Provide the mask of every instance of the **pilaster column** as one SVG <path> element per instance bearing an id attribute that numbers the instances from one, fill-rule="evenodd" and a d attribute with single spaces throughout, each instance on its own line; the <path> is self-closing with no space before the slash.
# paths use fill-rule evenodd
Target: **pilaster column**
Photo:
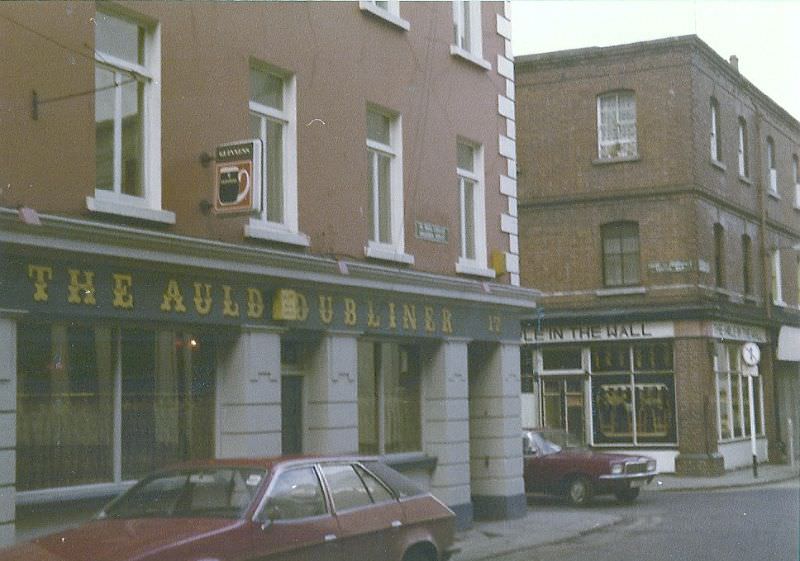
<path id="1" fill-rule="evenodd" d="M 0 547 L 11 545 L 15 542 L 16 460 L 16 450 L 17 352 L 17 320 L 0 310 Z"/>
<path id="2" fill-rule="evenodd" d="M 307 391 L 306 414 L 307 433 L 304 437 L 304 452 L 319 454 L 350 454 L 358 452 L 357 350 L 357 333 L 349 332 L 328 332 L 322 339 L 312 357 L 310 371 L 307 376 L 306 387 Z"/>
<path id="3" fill-rule="evenodd" d="M 217 381 L 217 457 L 252 457 L 281 455 L 281 367 L 279 330 L 245 326 L 231 350 L 220 357 Z"/>
<path id="4" fill-rule="evenodd" d="M 437 464 L 431 480 L 431 492 L 446 503 L 457 515 L 458 528 L 468 528 L 473 522 L 473 509 L 471 501 L 470 480 L 468 381 L 468 347 L 466 341 L 446 340 L 423 354 L 423 389 L 423 449 L 426 454 L 437 458 Z"/>
<path id="5" fill-rule="evenodd" d="M 527 510 L 522 471 L 521 421 L 520 412 L 520 359 L 519 344 L 502 343 L 482 345 L 470 349 L 469 398 L 469 419 L 472 497 L 476 518 L 493 519 L 508 519 L 523 517 Z"/>

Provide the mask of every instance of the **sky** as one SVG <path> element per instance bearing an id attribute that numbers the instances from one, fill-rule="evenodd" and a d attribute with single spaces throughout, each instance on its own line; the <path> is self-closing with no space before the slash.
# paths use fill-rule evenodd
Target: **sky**
<path id="1" fill-rule="evenodd" d="M 515 56 L 594 46 L 607 46 L 689 34 L 695 34 L 726 60 L 735 53 L 739 59 L 739 70 L 747 79 L 786 110 L 796 119 L 800 120 L 800 0 L 512 0 L 512 48 Z"/>

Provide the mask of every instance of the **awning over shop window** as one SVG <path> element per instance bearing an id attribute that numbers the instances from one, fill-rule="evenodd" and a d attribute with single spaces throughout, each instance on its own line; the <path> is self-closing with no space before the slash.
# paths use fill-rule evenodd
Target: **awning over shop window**
<path id="1" fill-rule="evenodd" d="M 785 361 L 791 361 L 800 362 L 800 328 L 786 326 L 782 326 L 780 330 L 777 353 L 778 360 Z"/>

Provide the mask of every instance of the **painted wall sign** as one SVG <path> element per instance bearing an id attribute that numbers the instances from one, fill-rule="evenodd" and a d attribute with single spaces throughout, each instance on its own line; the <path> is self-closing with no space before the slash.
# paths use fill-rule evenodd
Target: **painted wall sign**
<path id="1" fill-rule="evenodd" d="M 215 212 L 221 214 L 250 212 L 260 210 L 262 166 L 261 164 L 262 144 L 260 139 L 255 139 L 221 145 L 216 148 L 214 208 Z"/>
<path id="2" fill-rule="evenodd" d="M 255 325 L 270 325 L 313 330 L 343 329 L 378 334 L 420 337 L 467 337 L 478 340 L 520 340 L 520 318 L 511 308 L 473 304 L 467 301 L 443 301 L 407 294 L 400 295 L 384 291 L 368 291 L 300 282 L 293 285 L 274 279 L 233 274 L 227 275 L 189 274 L 102 263 L 73 262 L 21 258 L 0 262 L 0 286 L 11 288 L 0 292 L 0 307 L 25 309 L 32 314 L 45 314 L 71 318 L 97 318 L 179 322 L 200 324 Z"/>
<path id="3" fill-rule="evenodd" d="M 674 324 L 670 322 L 621 322 L 617 323 L 595 324 L 583 324 L 559 326 L 545 326 L 538 330 L 533 327 L 527 328 L 524 333 L 526 342 L 537 344 L 587 342 L 602 341 L 615 341 L 670 338 L 674 338 Z"/>
<path id="4" fill-rule="evenodd" d="M 417 238 L 422 240 L 445 244 L 448 242 L 448 229 L 447 227 L 430 223 L 417 221 L 415 224 L 415 234 Z"/>

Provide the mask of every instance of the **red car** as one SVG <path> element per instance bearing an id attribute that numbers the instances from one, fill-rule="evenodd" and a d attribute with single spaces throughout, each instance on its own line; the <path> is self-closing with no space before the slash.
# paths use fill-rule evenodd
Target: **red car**
<path id="1" fill-rule="evenodd" d="M 447 559 L 453 554 L 454 514 L 443 503 L 376 459 L 366 458 L 276 458 L 260 460 L 214 460 L 163 470 L 144 479 L 107 506 L 94 520 L 81 526 L 0 551 L 0 561 L 162 561 L 355 560 L 438 561 Z"/>
<path id="2" fill-rule="evenodd" d="M 573 505 L 582 506 L 589 504 L 595 495 L 612 494 L 621 502 L 631 503 L 638 497 L 641 487 L 650 482 L 657 473 L 655 459 L 644 456 L 593 452 L 587 449 L 566 446 L 568 439 L 567 435 L 527 428 L 523 433 L 524 479 L 526 493 L 545 493 L 565 496 Z M 557 445 L 552 440 L 563 442 L 564 446 Z"/>

